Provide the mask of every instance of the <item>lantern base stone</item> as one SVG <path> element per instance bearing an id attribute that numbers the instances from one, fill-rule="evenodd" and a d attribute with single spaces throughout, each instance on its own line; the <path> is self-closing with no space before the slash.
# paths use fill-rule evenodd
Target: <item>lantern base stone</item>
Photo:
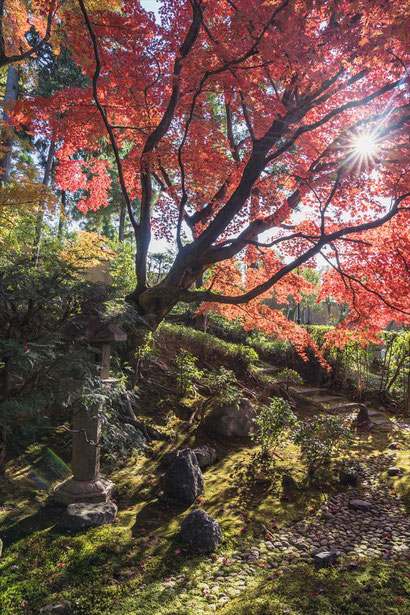
<path id="1" fill-rule="evenodd" d="M 72 477 L 56 486 L 53 495 L 53 502 L 60 504 L 67 505 L 72 503 L 85 502 L 95 503 L 100 502 L 106 502 L 110 500 L 115 489 L 115 484 L 106 478 L 101 477 L 88 481 L 79 481 Z"/>

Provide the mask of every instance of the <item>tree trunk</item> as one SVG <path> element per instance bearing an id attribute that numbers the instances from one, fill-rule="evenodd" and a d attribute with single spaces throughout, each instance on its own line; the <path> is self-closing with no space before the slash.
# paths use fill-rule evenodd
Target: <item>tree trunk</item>
<path id="1" fill-rule="evenodd" d="M 66 191 L 62 189 L 61 194 L 61 200 L 59 217 L 58 232 L 58 238 L 61 239 L 63 234 L 66 214 Z"/>
<path id="2" fill-rule="evenodd" d="M 35 261 L 37 266 L 39 260 L 41 239 L 42 235 L 43 227 L 43 222 L 45 210 L 45 203 L 40 203 L 39 211 L 37 216 L 35 237 L 33 249 Z M 43 186 L 48 187 L 50 183 L 55 151 L 55 142 L 51 140 L 48 153 L 42 182 Z"/>
<path id="3" fill-rule="evenodd" d="M 119 227 L 118 236 L 119 242 L 123 243 L 125 238 L 125 228 L 126 208 L 126 204 L 123 197 L 122 197 L 121 201 L 119 223 Z"/>
<path id="4" fill-rule="evenodd" d="M 6 90 L 3 102 L 6 106 L 3 112 L 3 121 L 7 123 L 10 119 L 7 110 L 7 106 L 16 101 L 18 96 L 18 91 L 19 71 L 12 65 L 10 65 L 7 73 Z M 13 139 L 13 135 L 9 135 L 2 144 L 2 148 L 4 151 L 3 157 L 0 161 L 0 183 L 5 184 L 9 183 L 10 179 Z"/>
<path id="5" fill-rule="evenodd" d="M 1 426 L 0 431 L 0 476 L 5 475 L 5 467 L 7 447 L 7 417 L 2 408 L 0 411 Z M 2 370 L 0 370 L 0 403 L 5 404 L 9 398 L 9 389 L 10 387 L 8 365 L 10 358 L 2 356 L 2 359 L 4 363 Z"/>

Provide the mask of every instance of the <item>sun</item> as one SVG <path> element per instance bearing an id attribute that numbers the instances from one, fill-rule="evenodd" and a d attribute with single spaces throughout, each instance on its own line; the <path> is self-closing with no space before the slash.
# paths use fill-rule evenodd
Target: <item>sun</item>
<path id="1" fill-rule="evenodd" d="M 352 145 L 353 152 L 358 156 L 364 158 L 370 158 L 374 155 L 377 150 L 378 146 L 377 141 L 374 134 L 368 133 L 362 133 L 357 135 L 353 138 Z"/>

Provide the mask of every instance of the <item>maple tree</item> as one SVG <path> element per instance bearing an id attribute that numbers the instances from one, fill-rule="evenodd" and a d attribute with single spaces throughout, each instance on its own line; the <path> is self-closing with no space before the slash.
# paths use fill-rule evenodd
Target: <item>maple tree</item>
<path id="1" fill-rule="evenodd" d="M 330 265 L 319 299 L 329 294 L 350 306 L 349 314 L 328 343 L 342 343 L 353 335 L 369 340 L 392 319 L 408 325 L 409 238 L 409 145 L 406 135 L 409 119 L 408 34 L 409 6 L 400 1 L 252 0 L 163 0 L 158 20 L 136 0 L 104 4 L 81 0 L 63 3 L 40 1 L 30 4 L 42 21 L 42 41 L 56 26 L 55 45 L 62 41 L 90 81 L 86 88 L 67 88 L 49 97 L 28 97 L 17 104 L 13 116 L 16 127 L 49 134 L 58 143 L 56 183 L 63 191 L 84 191 L 78 208 L 85 213 L 106 206 L 111 183 L 110 164 L 115 169 L 136 241 L 136 287 L 128 297 L 152 328 L 179 302 L 198 303 L 242 319 L 245 328 L 258 327 L 291 340 L 301 352 L 311 343 L 306 331 L 263 302 L 274 292 L 279 301 L 312 288 L 296 271 L 299 266 L 313 266 L 319 256 Z M 179 250 L 168 273 L 158 284 L 148 286 L 147 259 L 152 233 L 176 241 Z M 21 53 L 32 54 L 34 47 Z"/>

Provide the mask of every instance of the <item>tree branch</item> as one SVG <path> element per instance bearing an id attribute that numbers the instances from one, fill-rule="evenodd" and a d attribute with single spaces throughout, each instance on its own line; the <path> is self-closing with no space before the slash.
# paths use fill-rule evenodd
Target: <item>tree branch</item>
<path id="1" fill-rule="evenodd" d="M 132 208 L 131 202 L 124 178 L 122 163 L 113 129 L 109 122 L 106 112 L 99 99 L 98 84 L 101 68 L 101 64 L 97 38 L 95 32 L 84 4 L 84 0 L 78 0 L 88 30 L 91 37 L 95 60 L 95 69 L 93 77 L 93 96 L 97 107 L 109 137 L 114 154 L 121 188 L 131 222 L 135 233 L 138 233 L 139 226 L 135 218 Z"/>
<path id="2" fill-rule="evenodd" d="M 194 292 L 183 290 L 179 290 L 178 299 L 183 302 L 203 301 L 230 304 L 236 305 L 242 303 L 246 303 L 270 289 L 273 286 L 286 275 L 318 254 L 325 245 L 330 243 L 347 235 L 353 234 L 370 230 L 380 227 L 394 217 L 400 211 L 398 205 L 404 200 L 410 196 L 410 192 L 402 195 L 395 200 L 390 210 L 383 216 L 375 220 L 362 224 L 344 228 L 322 237 L 315 245 L 288 264 L 284 266 L 266 281 L 247 292 L 241 295 L 235 296 L 226 296 L 206 291 L 200 291 Z"/>
<path id="3" fill-rule="evenodd" d="M 379 292 L 375 290 L 370 288 L 366 285 L 360 280 L 354 276 L 348 273 L 342 269 L 336 247 L 332 242 L 329 242 L 330 247 L 332 248 L 336 255 L 337 261 L 337 266 L 332 263 L 330 259 L 321 251 L 320 252 L 321 255 L 331 267 L 341 275 L 343 279 L 346 278 L 351 281 L 356 283 L 366 291 L 376 296 L 389 308 L 402 313 L 406 315 L 410 315 L 409 311 L 402 310 L 402 309 L 395 306 L 385 299 Z"/>
<path id="4" fill-rule="evenodd" d="M 35 45 L 25 52 L 10 56 L 6 56 L 5 51 L 5 45 L 3 31 L 4 4 L 4 0 L 0 0 L 0 68 L 12 63 L 21 61 L 30 57 L 39 51 L 49 40 L 51 36 L 51 29 L 56 10 L 57 1 L 53 0 L 48 15 L 45 35 L 37 45 Z"/>

